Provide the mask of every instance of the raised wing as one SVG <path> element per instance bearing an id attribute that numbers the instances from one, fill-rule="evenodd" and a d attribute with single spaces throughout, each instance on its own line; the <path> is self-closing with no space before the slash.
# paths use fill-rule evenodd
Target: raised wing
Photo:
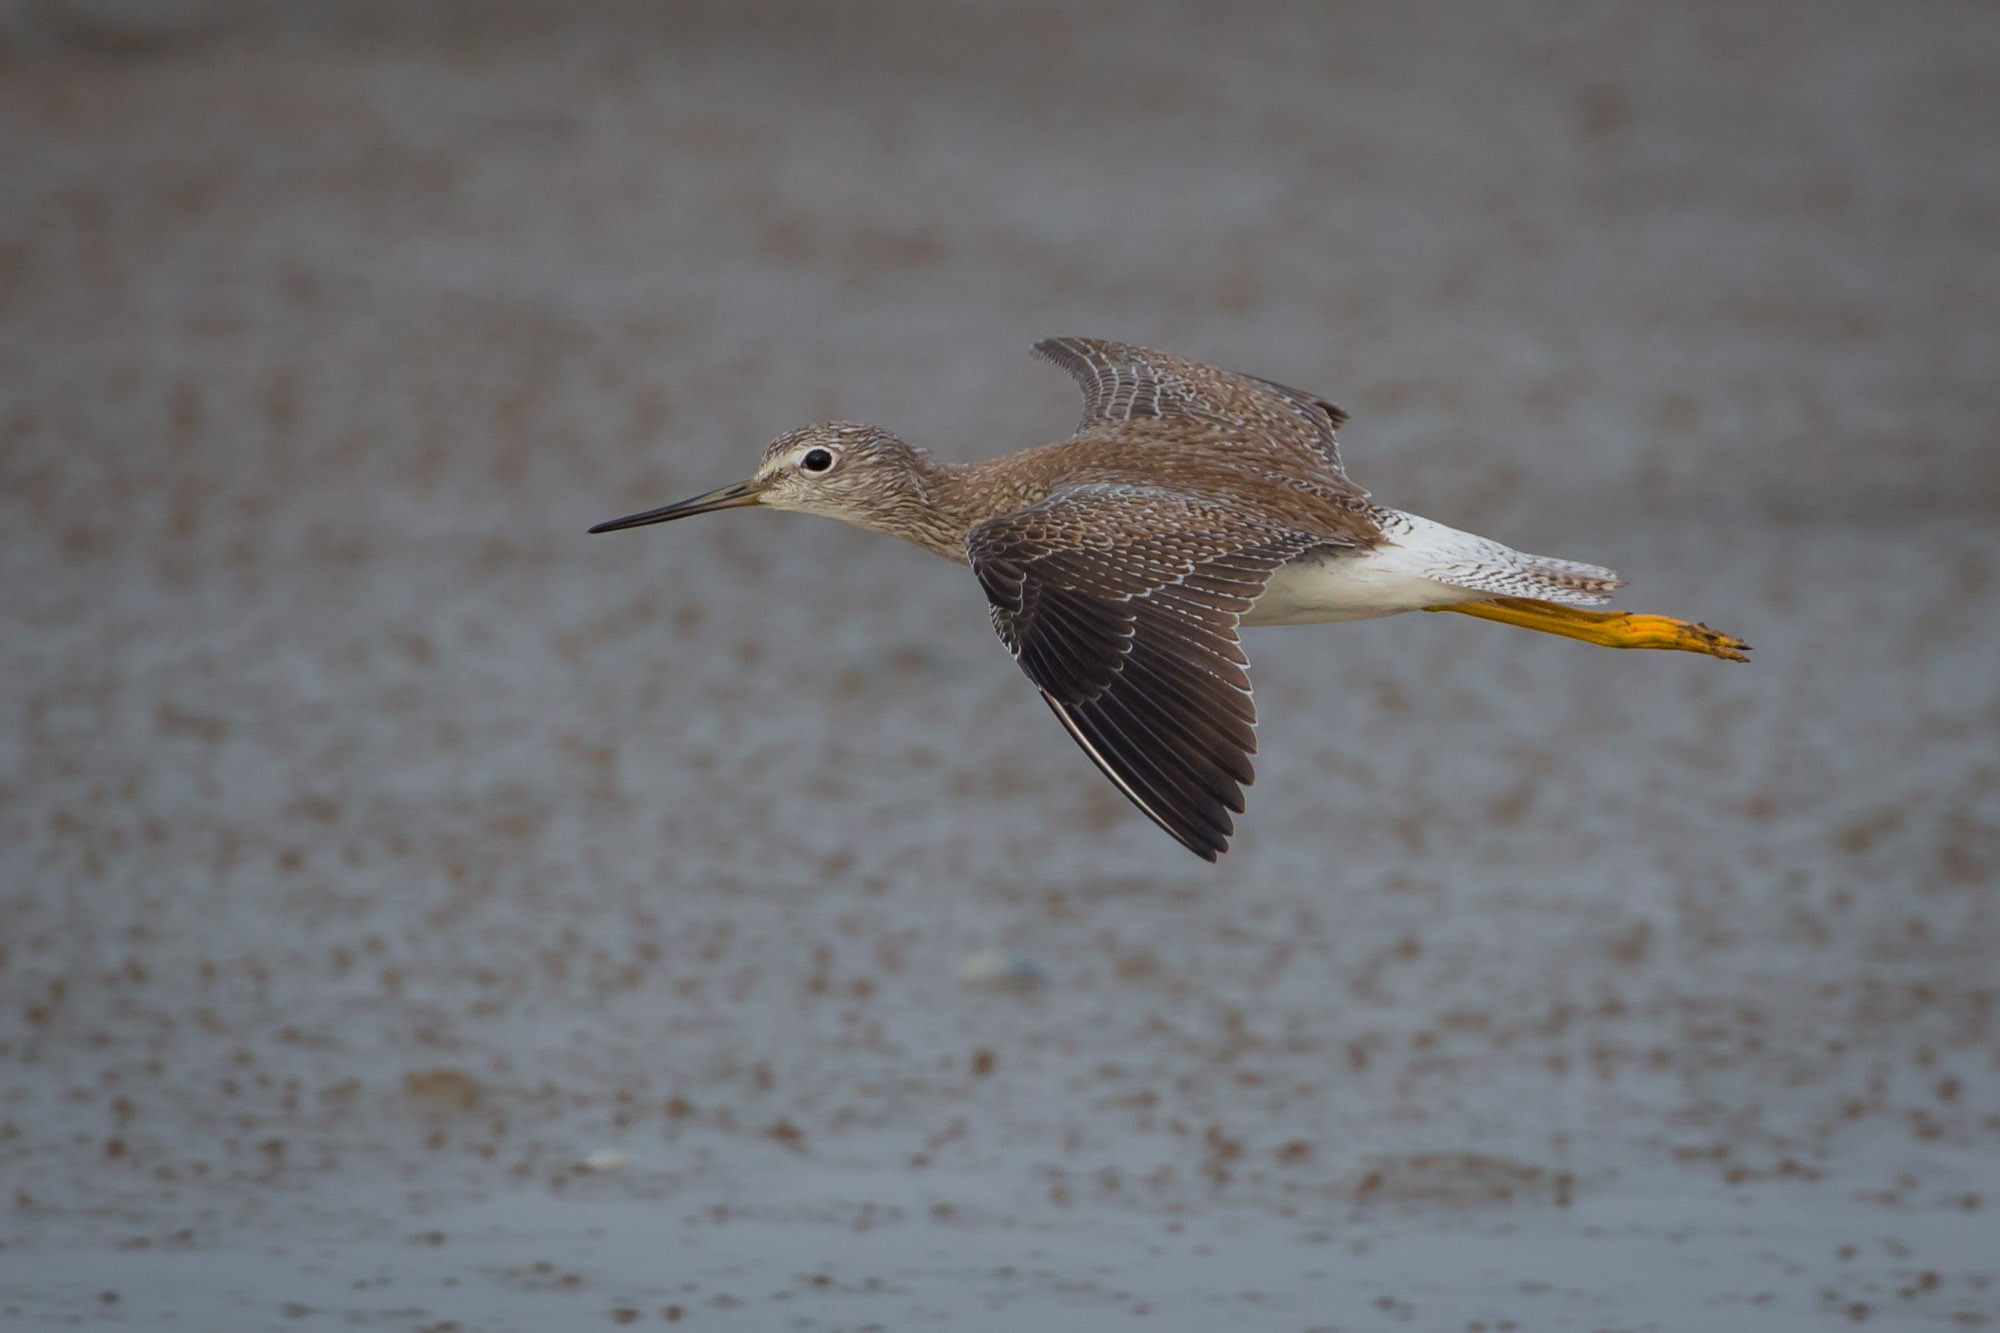
<path id="1" fill-rule="evenodd" d="M 1324 486 L 1360 498 L 1366 495 L 1344 472 L 1335 431 L 1348 417 L 1340 407 L 1303 391 L 1133 345 L 1100 339 L 1064 337 L 1041 340 L 1032 348 L 1036 356 L 1067 371 L 1078 383 L 1086 399 L 1079 434 L 1107 425 L 1152 419 L 1198 425 L 1219 433 L 1234 434 L 1310 468 Z"/>
<path id="2" fill-rule="evenodd" d="M 1226 848 L 1253 772 L 1256 715 L 1237 625 L 1276 568 L 1326 539 L 1249 522 L 1223 504 L 1138 485 L 1089 485 L 1065 489 L 1029 508 L 976 526 L 966 540 L 970 563 L 990 601 L 995 629 L 1078 744 L 1137 807 L 1190 850 L 1212 862 Z"/>

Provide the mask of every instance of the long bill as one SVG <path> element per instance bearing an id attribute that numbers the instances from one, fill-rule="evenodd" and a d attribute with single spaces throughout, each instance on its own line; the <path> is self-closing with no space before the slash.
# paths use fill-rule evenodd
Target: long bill
<path id="1" fill-rule="evenodd" d="M 590 535 L 656 524 L 707 512 L 758 504 L 768 483 L 757 477 L 747 481 L 724 487 L 675 503 L 597 524 L 588 530 Z"/>

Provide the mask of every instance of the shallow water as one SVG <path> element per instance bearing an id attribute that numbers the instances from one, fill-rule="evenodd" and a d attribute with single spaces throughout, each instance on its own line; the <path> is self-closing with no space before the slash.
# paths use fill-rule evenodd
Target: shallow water
<path id="1" fill-rule="evenodd" d="M 1981 6 L 1332 11 L 919 9 L 696 11 L 185 5 L 147 31 L 114 3 L 0 11 L 0 625 L 0 1323 L 194 1329 L 692 1327 L 1740 1329 L 1983 1327 L 2000 1317 L 2000 909 L 2000 472 L 1990 446 L 2000 415 L 2000 165 L 1969 146 L 1999 113 L 2000 20 Z M 1024 348 L 1061 331 L 1127 337 L 1316 388 L 1349 408 L 1348 464 L 1383 499 L 1521 546 L 1619 567 L 1634 608 L 1697 616 L 1754 642 L 1755 665 L 1601 651 L 1446 616 L 1252 633 L 1265 747 L 1236 849 L 1210 869 L 1154 830 L 1073 750 L 996 643 L 965 571 L 831 524 L 752 514 L 586 540 L 587 524 L 736 478 L 768 437 L 811 417 L 872 418 L 962 458 L 1060 435 L 1073 390 Z M 978 985 L 984 953 L 1032 984 Z"/>

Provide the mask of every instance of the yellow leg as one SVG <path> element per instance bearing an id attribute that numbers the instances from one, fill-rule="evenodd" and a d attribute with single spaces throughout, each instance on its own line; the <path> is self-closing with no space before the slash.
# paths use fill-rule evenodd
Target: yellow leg
<path id="1" fill-rule="evenodd" d="M 1616 611 L 1590 611 L 1538 600 L 1515 598 L 1498 598 L 1490 601 L 1453 604 L 1424 608 L 1430 611 L 1449 611 L 1614 648 L 1678 650 L 1705 654 L 1732 661 L 1748 662 L 1748 644 L 1702 625 L 1664 616 Z"/>

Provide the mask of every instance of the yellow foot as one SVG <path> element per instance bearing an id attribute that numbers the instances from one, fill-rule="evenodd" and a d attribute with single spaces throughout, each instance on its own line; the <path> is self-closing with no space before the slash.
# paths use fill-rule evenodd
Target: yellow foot
<path id="1" fill-rule="evenodd" d="M 1700 624 L 1664 616 L 1616 611 L 1592 611 L 1531 599 L 1499 598 L 1485 602 L 1472 602 L 1424 608 L 1430 611 L 1449 611 L 1609 647 L 1688 651 L 1740 662 L 1748 662 L 1749 644 Z"/>

